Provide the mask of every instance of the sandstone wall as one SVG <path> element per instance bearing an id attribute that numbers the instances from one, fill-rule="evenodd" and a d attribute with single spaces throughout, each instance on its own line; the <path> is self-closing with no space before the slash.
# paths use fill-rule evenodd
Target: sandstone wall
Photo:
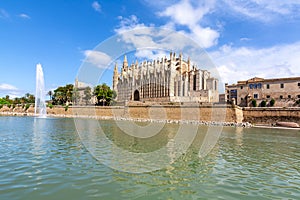
<path id="1" fill-rule="evenodd" d="M 253 124 L 265 124 L 270 125 L 275 123 L 279 121 L 283 121 L 300 123 L 300 108 L 294 107 L 296 108 L 243 108 L 243 112 L 244 120 L 245 122 L 249 122 Z"/>
<path id="2" fill-rule="evenodd" d="M 228 107 L 225 105 L 210 106 L 178 105 L 133 105 L 129 106 L 123 106 L 101 107 L 82 107 L 78 106 L 70 107 L 66 108 L 62 106 L 56 106 L 52 108 L 47 108 L 47 114 L 50 115 L 64 116 L 66 117 L 70 116 L 99 117 L 112 117 L 147 119 L 166 120 L 164 119 L 173 120 L 194 120 L 201 121 L 232 122 L 241 122 L 241 120 L 237 120 L 237 113 L 235 108 Z M 26 110 L 23 107 L 9 108 L 5 105 L 0 111 L 2 115 L 34 115 L 34 108 L 32 107 Z"/>
<path id="3" fill-rule="evenodd" d="M 209 121 L 224 122 L 249 122 L 253 124 L 265 124 L 270 125 L 280 121 L 286 121 L 300 123 L 300 108 L 241 108 L 237 107 L 233 108 L 225 105 L 214 105 L 216 106 L 208 105 L 178 105 L 180 104 L 172 105 L 151 105 L 135 104 L 137 105 L 104 107 L 68 107 L 68 109 L 62 106 L 56 106 L 51 109 L 47 107 L 47 113 L 50 115 L 55 115 L 65 117 L 79 116 L 90 117 L 112 117 L 116 118 L 120 117 L 125 118 L 152 119 L 185 120 Z M 26 110 L 24 107 L 20 106 L 8 108 L 7 106 L 3 106 L 0 110 L 0 115 L 34 115 L 34 107 L 31 107 Z"/>

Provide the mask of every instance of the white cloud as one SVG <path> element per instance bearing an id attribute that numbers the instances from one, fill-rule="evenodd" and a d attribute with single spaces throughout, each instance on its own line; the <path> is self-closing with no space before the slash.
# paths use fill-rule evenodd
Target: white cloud
<path id="1" fill-rule="evenodd" d="M 3 83 L 1 84 L 0 85 L 0 96 L 4 96 L 3 97 L 7 95 L 9 95 L 11 99 L 16 97 L 20 97 L 21 95 L 21 91 L 16 87 L 12 85 L 4 83 Z"/>
<path id="2" fill-rule="evenodd" d="M 299 66 L 300 60 L 300 42 L 295 43 L 283 45 L 279 45 L 268 48 L 262 48 L 260 49 L 243 47 L 235 48 L 231 46 L 226 46 L 221 47 L 218 51 L 211 52 L 210 55 L 218 70 L 223 82 L 231 83 L 235 83 L 239 80 L 246 80 L 256 76 L 264 78 L 272 78 L 291 77 L 300 76 L 300 70 Z"/>
<path id="3" fill-rule="evenodd" d="M 24 19 L 30 19 L 31 17 L 29 15 L 22 13 L 18 15 L 20 17 Z"/>
<path id="4" fill-rule="evenodd" d="M 154 49 L 156 48 L 166 50 L 177 51 L 182 51 L 186 47 L 187 43 L 191 43 L 192 39 L 190 34 L 183 31 L 176 31 L 172 29 L 173 25 L 170 23 L 167 24 L 158 28 L 151 25 L 147 26 L 139 22 L 138 18 L 133 15 L 128 18 L 120 17 L 120 24 L 115 30 L 116 33 L 121 36 L 123 42 L 127 44 L 132 46 L 137 49 L 142 48 L 150 48 Z M 204 32 L 210 32 L 210 28 L 200 31 Z M 197 47 L 200 48 L 200 46 Z"/>
<path id="5" fill-rule="evenodd" d="M 230 12 L 233 11 L 236 13 L 240 14 L 249 18 L 252 18 L 258 20 L 267 22 L 272 20 L 277 17 L 288 16 L 294 18 L 292 17 L 300 16 L 300 1 L 288 0 L 283 1 L 273 0 L 249 0 L 245 1 L 235 0 L 223 0 L 226 6 L 225 7 L 221 4 L 223 7 L 219 9 L 224 10 L 224 8 L 230 10 L 226 12 Z"/>
<path id="6" fill-rule="evenodd" d="M 98 67 L 99 68 L 104 69 L 108 68 L 109 65 L 112 60 L 110 56 L 103 52 L 90 50 L 86 50 L 85 52 L 84 50 L 84 56 L 85 54 L 86 58 L 85 62 L 89 63 Z"/>
<path id="7" fill-rule="evenodd" d="M 135 54 L 136 58 L 140 60 L 145 59 L 143 60 L 147 60 L 147 61 L 160 59 L 169 54 L 168 53 L 168 52 L 161 50 L 142 49 L 141 50 L 137 50 Z"/>
<path id="8" fill-rule="evenodd" d="M 190 37 L 202 46 L 202 47 L 207 48 L 211 47 L 217 44 L 218 39 L 220 35 L 218 31 L 214 30 L 210 27 L 204 27 L 199 24 L 203 19 L 203 17 L 211 12 L 215 6 L 215 0 L 200 1 L 194 4 L 188 0 L 181 0 L 180 2 L 172 4 L 168 7 L 162 11 L 158 13 L 158 16 L 171 18 L 169 23 L 186 26 L 188 28 L 188 32 L 183 30 L 183 33 Z"/>
<path id="9" fill-rule="evenodd" d="M 202 47 L 207 48 L 211 47 L 217 44 L 220 34 L 215 30 L 209 27 L 203 27 L 199 25 L 204 16 L 209 13 L 214 6 L 214 1 L 207 1 L 203 3 L 198 3 L 196 8 L 190 1 L 183 0 L 178 3 L 173 3 L 169 5 L 172 5 L 166 8 L 157 14 L 161 17 L 166 17 L 170 19 L 167 23 L 161 26 L 160 28 L 168 30 L 170 32 L 175 30 L 177 25 L 182 25 L 187 27 L 187 31 L 181 30 L 176 32 L 186 35 L 184 36 L 192 39 L 196 42 Z M 132 15 L 127 18 L 119 16 L 120 24 L 115 30 L 116 33 L 121 34 L 128 31 L 133 30 L 141 29 L 145 28 L 148 32 L 149 31 L 148 27 L 155 27 L 152 25 L 148 26 L 142 23 L 139 23 L 139 19 L 134 15 Z M 133 43 L 137 47 L 141 46 L 145 46 L 144 43 L 149 44 L 149 46 L 153 46 L 155 42 L 153 41 L 153 37 L 156 37 L 158 33 L 158 35 L 165 34 L 166 32 L 155 33 L 151 32 L 145 33 L 140 34 L 131 34 L 127 33 L 123 37 L 124 40 Z M 168 41 L 165 46 L 171 49 L 178 49 L 179 44 L 173 41 Z M 171 36 L 165 35 L 169 38 Z"/>
<path id="10" fill-rule="evenodd" d="M 170 17 L 174 23 L 175 22 L 181 25 L 186 25 L 190 27 L 192 27 L 198 24 L 198 22 L 202 19 L 205 14 L 209 13 L 210 9 L 213 7 L 214 1 L 208 1 L 201 4 L 196 7 L 191 4 L 188 0 L 181 0 L 179 3 L 173 4 L 161 12 L 158 13 L 159 16 L 163 16 Z"/>
<path id="11" fill-rule="evenodd" d="M 240 41 L 250 41 L 251 39 L 246 37 L 242 37 L 241 39 L 240 37 Z"/>
<path id="12" fill-rule="evenodd" d="M 1 85 L 0 83 L 0 91 L 8 91 L 15 90 L 15 91 L 19 89 L 14 86 L 9 84 L 2 83 Z"/>
<path id="13" fill-rule="evenodd" d="M 101 5 L 96 1 L 95 0 L 92 4 L 93 9 L 96 11 L 101 13 L 102 12 L 101 7 Z"/>
<path id="14" fill-rule="evenodd" d="M 127 18 L 120 16 L 118 16 L 118 18 L 120 21 L 119 25 L 115 30 L 116 33 L 120 34 L 120 33 L 134 29 L 140 28 L 144 28 L 146 27 L 143 23 L 139 23 L 139 22 L 138 18 L 134 15 L 132 15 Z"/>

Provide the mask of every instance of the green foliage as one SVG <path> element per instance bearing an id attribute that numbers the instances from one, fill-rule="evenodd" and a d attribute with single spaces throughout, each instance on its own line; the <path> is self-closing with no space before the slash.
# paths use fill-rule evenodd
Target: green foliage
<path id="1" fill-rule="evenodd" d="M 25 109 L 25 111 L 29 109 L 30 105 L 31 104 L 26 104 Z"/>
<path id="2" fill-rule="evenodd" d="M 8 104 L 7 107 L 10 108 L 11 108 L 11 104 Z"/>
<path id="3" fill-rule="evenodd" d="M 69 107 L 67 104 L 65 107 L 65 111 L 67 111 Z"/>
<path id="4" fill-rule="evenodd" d="M 271 99 L 270 104 L 270 105 L 272 108 L 275 104 L 275 100 L 273 99 Z"/>
<path id="5" fill-rule="evenodd" d="M 88 105 L 91 99 L 92 95 L 91 88 L 90 87 L 86 87 L 84 91 L 84 95 L 83 99 L 85 100 L 86 105 Z"/>
<path id="6" fill-rule="evenodd" d="M 25 96 L 25 103 L 35 103 L 35 96 L 29 93 L 26 93 Z"/>
<path id="7" fill-rule="evenodd" d="M 47 106 L 51 109 L 53 108 L 53 104 L 49 103 Z"/>
<path id="8" fill-rule="evenodd" d="M 33 103 L 35 102 L 35 98 L 34 95 L 27 93 L 26 92 L 25 96 L 18 98 L 20 97 L 13 98 L 15 99 L 10 99 L 9 95 L 5 95 L 7 96 L 4 98 L 0 98 L 0 104 L 7 104 L 5 105 L 14 104 L 20 104 L 29 103 Z"/>
<path id="9" fill-rule="evenodd" d="M 257 107 L 257 102 L 254 98 L 251 103 L 252 103 L 252 107 Z"/>
<path id="10" fill-rule="evenodd" d="M 0 98 L 0 103 L 1 105 L 5 105 L 6 103 L 6 105 L 11 103 L 11 102 L 8 98 L 8 100 L 5 98 Z"/>
<path id="11" fill-rule="evenodd" d="M 12 105 L 13 110 L 16 106 L 16 104 L 12 104 Z"/>
<path id="12" fill-rule="evenodd" d="M 266 107 L 267 103 L 267 102 L 263 100 L 261 103 L 261 107 Z"/>
<path id="13" fill-rule="evenodd" d="M 53 103 L 55 105 L 65 105 L 68 101 L 68 103 L 72 102 L 73 98 L 74 88 L 73 84 L 68 84 L 65 86 L 58 87 L 55 91 L 54 89 L 54 93 L 52 97 Z"/>
<path id="14" fill-rule="evenodd" d="M 106 106 L 111 104 L 112 100 L 116 98 L 116 92 L 112 90 L 111 89 L 111 88 L 104 83 L 103 84 L 97 85 L 94 89 L 94 95 L 96 96 L 97 100 L 97 105 Z"/>

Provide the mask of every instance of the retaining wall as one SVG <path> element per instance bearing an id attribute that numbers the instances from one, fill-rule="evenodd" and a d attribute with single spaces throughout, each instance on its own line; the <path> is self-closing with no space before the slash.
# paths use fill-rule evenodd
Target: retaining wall
<path id="1" fill-rule="evenodd" d="M 56 106 L 51 109 L 47 107 L 47 114 L 65 117 L 79 116 L 90 117 L 130 118 L 141 119 L 151 119 L 186 120 L 190 120 L 224 122 L 233 122 L 238 123 L 245 122 L 249 122 L 253 124 L 261 124 L 270 125 L 280 121 L 286 121 L 300 123 L 300 108 L 269 108 L 245 108 L 226 106 L 228 105 L 177 105 L 135 105 L 103 107 L 99 106 L 95 107 L 93 106 L 87 107 L 85 106 L 81 107 L 71 106 L 67 108 L 60 106 Z M 34 111 L 33 106 L 26 110 L 20 106 L 13 109 L 6 106 L 3 106 L 0 110 L 0 115 L 33 115 Z"/>
<path id="2" fill-rule="evenodd" d="M 273 108 L 267 107 L 269 108 L 243 108 L 243 114 L 244 120 L 245 122 L 249 122 L 253 124 L 262 124 L 271 125 L 279 121 L 295 122 L 300 124 L 300 108 L 298 107 L 281 108 L 277 107 L 271 107 Z"/>

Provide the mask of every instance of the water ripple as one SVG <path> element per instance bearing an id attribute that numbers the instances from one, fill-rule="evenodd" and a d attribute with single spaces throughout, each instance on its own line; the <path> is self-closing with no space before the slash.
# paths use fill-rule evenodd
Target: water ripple
<path id="1" fill-rule="evenodd" d="M 95 160 L 83 146 L 78 136 L 72 119 L 36 119 L 28 117 L 0 117 L 0 199 L 111 199 L 297 199 L 300 195 L 300 134 L 295 132 L 266 130 L 257 129 L 225 128 L 218 143 L 209 155 L 199 160 L 198 153 L 204 128 L 200 128 L 198 135 L 188 152 L 167 168 L 150 173 L 138 174 L 124 173 L 110 169 Z M 162 134 L 163 139 L 154 145 L 159 146 L 163 145 L 166 139 Z M 145 141 L 134 146 L 128 148 L 141 148 Z M 154 149 L 150 144 L 149 148 Z M 100 152 L 106 149 L 99 149 Z"/>

